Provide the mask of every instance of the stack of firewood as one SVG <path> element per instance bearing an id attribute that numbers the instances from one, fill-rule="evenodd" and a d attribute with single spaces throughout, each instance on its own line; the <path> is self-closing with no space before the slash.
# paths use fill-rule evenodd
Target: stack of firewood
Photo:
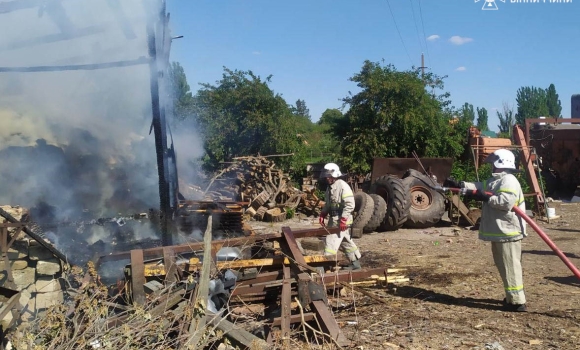
<path id="1" fill-rule="evenodd" d="M 205 193 L 207 199 L 220 200 L 231 200 L 248 202 L 249 206 L 246 212 L 246 217 L 253 218 L 260 221 L 277 222 L 285 220 L 289 210 L 303 212 L 308 215 L 315 213 L 319 200 L 312 198 L 312 193 L 304 192 L 293 186 L 289 175 L 276 167 L 275 161 L 263 156 L 248 156 L 234 158 L 232 163 L 213 178 Z"/>

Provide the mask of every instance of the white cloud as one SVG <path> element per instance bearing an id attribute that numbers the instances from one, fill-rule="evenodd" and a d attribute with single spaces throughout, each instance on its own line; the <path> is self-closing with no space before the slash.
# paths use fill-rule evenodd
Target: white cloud
<path id="1" fill-rule="evenodd" d="M 425 39 L 429 41 L 434 41 L 440 38 L 440 36 L 438 35 L 431 35 Z"/>
<path id="2" fill-rule="evenodd" d="M 452 44 L 457 45 L 462 45 L 473 41 L 473 39 L 472 38 L 457 36 L 452 36 L 449 40 Z"/>
<path id="3" fill-rule="evenodd" d="M 466 67 L 465 66 L 461 66 L 455 69 L 457 71 L 466 71 Z"/>
<path id="4" fill-rule="evenodd" d="M 253 51 L 252 54 L 255 55 L 261 55 L 261 52 L 259 51 Z"/>

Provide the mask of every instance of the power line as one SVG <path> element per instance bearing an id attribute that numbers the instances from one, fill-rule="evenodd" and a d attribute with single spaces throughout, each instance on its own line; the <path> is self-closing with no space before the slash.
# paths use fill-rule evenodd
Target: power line
<path id="1" fill-rule="evenodd" d="M 409 1 L 411 4 L 412 14 L 418 40 L 420 45 L 421 51 L 423 51 L 423 41 L 421 40 L 421 36 L 420 36 L 417 24 L 417 22 L 414 9 L 413 2 L 414 1 L 410 0 Z"/>
<path id="2" fill-rule="evenodd" d="M 423 34 L 425 42 L 425 46 L 427 54 L 429 61 L 429 65 L 432 66 L 432 61 L 429 53 L 427 41 L 425 33 L 424 24 L 422 13 L 421 0 L 418 0 L 420 12 L 420 16 L 421 20 Z"/>
<path id="3" fill-rule="evenodd" d="M 403 39 L 397 24 L 392 10 L 390 4 L 389 0 L 387 0 L 387 3 L 392 17 L 397 31 L 403 46 L 408 57 L 410 61 L 411 65 L 413 65 L 413 62 L 410 56 Z"/>

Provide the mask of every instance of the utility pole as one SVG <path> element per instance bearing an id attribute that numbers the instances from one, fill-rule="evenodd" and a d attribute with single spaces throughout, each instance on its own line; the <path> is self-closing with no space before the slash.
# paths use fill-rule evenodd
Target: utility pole
<path id="1" fill-rule="evenodd" d="M 425 66 L 424 59 L 424 55 L 422 52 L 421 57 L 421 67 L 418 68 L 421 68 L 422 72 L 422 76 L 423 82 L 425 82 L 424 79 L 425 68 L 428 68 L 426 67 Z"/>

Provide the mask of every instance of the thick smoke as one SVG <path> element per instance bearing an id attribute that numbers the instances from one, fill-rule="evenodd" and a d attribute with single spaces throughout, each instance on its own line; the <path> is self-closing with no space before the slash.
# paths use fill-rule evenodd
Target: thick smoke
<path id="1" fill-rule="evenodd" d="M 151 117 L 150 67 L 146 64 L 130 67 L 52 72 L 0 72 L 0 203 L 35 208 L 40 204 L 53 206 L 54 221 L 104 217 L 145 211 L 159 207 L 158 182 L 154 136 L 150 131 Z M 146 24 L 149 19 L 145 6 L 159 5 L 162 1 L 124 0 L 45 1 L 42 6 L 23 9 L 9 9 L 11 1 L 0 1 L 0 67 L 17 67 L 77 65 L 132 60 L 148 56 Z M 201 146 L 195 141 L 199 138 L 190 130 L 186 135 L 173 135 L 179 160 L 185 162 L 200 156 Z M 179 166 L 183 172 L 191 171 L 188 167 Z M 94 231 L 90 240 L 98 240 Z"/>

